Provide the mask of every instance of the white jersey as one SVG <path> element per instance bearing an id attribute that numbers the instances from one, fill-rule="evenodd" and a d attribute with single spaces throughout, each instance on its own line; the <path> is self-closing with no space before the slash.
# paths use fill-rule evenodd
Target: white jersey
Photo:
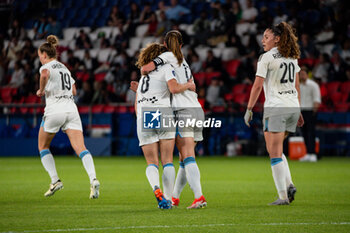
<path id="1" fill-rule="evenodd" d="M 300 67 L 298 66 L 297 59 L 288 58 L 282 57 L 276 46 L 269 51 L 260 56 L 257 67 L 256 75 L 265 79 L 263 85 L 265 96 L 264 111 L 274 109 L 275 113 L 269 115 L 274 115 L 284 113 L 296 112 L 300 107 L 298 99 L 298 93 L 295 86 L 296 73 L 300 71 Z M 283 112 L 281 112 L 281 108 L 283 108 Z"/>
<path id="2" fill-rule="evenodd" d="M 47 63 L 40 68 L 40 75 L 46 68 L 49 72 L 49 76 L 47 84 L 45 88 L 45 94 L 46 104 L 44 116 L 51 115 L 58 113 L 71 112 L 78 112 L 76 105 L 73 99 L 73 85 L 75 82 L 71 75 L 70 71 L 66 67 L 65 65 L 61 63 L 56 60 L 54 60 L 48 63 Z"/>
<path id="3" fill-rule="evenodd" d="M 168 88 L 167 82 L 172 79 L 176 78 L 174 69 L 170 64 L 166 64 L 159 67 L 155 70 L 151 72 L 147 75 L 142 76 L 139 82 L 137 93 L 137 105 L 138 113 L 141 112 L 141 107 L 171 107 L 171 103 L 170 98 L 171 94 Z"/>
<path id="4" fill-rule="evenodd" d="M 321 98 L 320 89 L 317 83 L 314 81 L 310 79 L 307 79 L 304 84 L 301 81 L 300 85 L 300 89 L 301 105 L 302 110 L 312 110 L 314 105 L 314 103 L 321 103 Z"/>
<path id="5" fill-rule="evenodd" d="M 181 84 L 183 84 L 187 83 L 189 79 L 193 78 L 190 68 L 184 58 L 183 61 L 181 65 L 178 65 L 178 62 L 175 56 L 172 52 L 164 52 L 155 59 L 154 58 L 154 62 L 158 64 L 162 64 L 166 63 L 170 64 L 174 67 L 176 75 L 177 82 Z M 189 90 L 185 90 L 184 92 L 180 93 L 174 94 L 172 98 L 172 107 L 178 109 L 188 108 L 193 107 L 201 107 L 200 103 L 198 101 L 197 96 L 198 98 L 197 93 Z"/>

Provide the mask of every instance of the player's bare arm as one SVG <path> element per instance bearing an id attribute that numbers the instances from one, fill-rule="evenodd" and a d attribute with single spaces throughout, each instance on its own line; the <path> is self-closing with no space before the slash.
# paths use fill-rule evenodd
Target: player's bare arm
<path id="1" fill-rule="evenodd" d="M 36 94 L 38 97 L 42 97 L 45 93 L 44 91 L 48 81 L 50 73 L 47 69 L 45 69 L 41 72 L 40 81 L 40 87 Z"/>

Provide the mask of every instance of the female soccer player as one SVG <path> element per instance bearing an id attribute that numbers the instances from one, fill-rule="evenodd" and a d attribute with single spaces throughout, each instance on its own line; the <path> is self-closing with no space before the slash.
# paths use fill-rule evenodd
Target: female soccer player
<path id="1" fill-rule="evenodd" d="M 162 127 L 149 129 L 145 129 L 145 114 L 150 114 L 151 118 L 150 123 L 156 124 L 157 122 L 152 120 L 160 120 L 161 116 L 169 115 L 173 114 L 171 106 L 170 93 L 174 94 L 190 90 L 195 91 L 195 84 L 190 80 L 183 84 L 178 84 L 176 78 L 174 68 L 169 64 L 165 64 L 154 71 L 141 77 L 137 90 L 137 97 L 135 102 L 137 117 L 137 132 L 139 140 L 139 144 L 142 148 L 147 164 L 146 175 L 157 199 L 159 208 L 164 209 L 168 209 L 172 206 L 170 200 L 174 186 L 175 174 L 175 170 L 173 164 L 173 152 L 175 141 L 175 130 L 172 128 L 167 128 L 163 125 Z M 141 51 L 139 58 L 136 64 L 139 68 L 155 59 L 159 55 L 168 50 L 162 45 L 154 43 L 149 45 Z M 163 167 L 163 180 L 164 196 L 159 188 L 158 157 L 160 149 L 161 160 Z"/>
<path id="2" fill-rule="evenodd" d="M 296 37 L 291 26 L 287 22 L 283 22 L 275 26 L 266 29 L 263 36 L 262 43 L 265 53 L 260 56 L 257 67 L 256 78 L 251 91 L 246 113 L 244 117 L 245 122 L 248 127 L 253 115 L 252 110 L 258 98 L 263 86 L 265 95 L 264 111 L 263 120 L 264 134 L 266 145 L 271 161 L 272 174 L 279 197 L 276 201 L 269 205 L 289 205 L 294 199 L 296 189 L 293 184 L 287 160 L 283 153 L 283 141 L 288 132 L 295 132 L 297 126 L 301 127 L 303 124 L 303 120 L 300 109 L 299 68 L 297 60 L 300 56 L 300 52 Z"/>
<path id="3" fill-rule="evenodd" d="M 93 159 L 90 153 L 86 148 L 84 144 L 84 140 L 82 130 L 82 125 L 78 111 L 73 99 L 73 95 L 76 95 L 76 91 L 75 82 L 65 65 L 56 60 L 57 58 L 56 46 L 58 45 L 58 40 L 56 36 L 51 35 L 47 37 L 47 41 L 40 46 L 38 50 L 38 55 L 42 66 L 40 69 L 40 88 L 36 93 L 39 98 L 45 95 L 46 101 L 46 106 L 38 137 L 38 146 L 42 163 L 45 169 L 49 174 L 51 178 L 51 182 L 49 190 L 44 195 L 47 197 L 52 195 L 57 191 L 63 188 L 63 184 L 59 178 L 56 169 L 54 159 L 49 149 L 52 140 L 60 128 L 66 133 L 75 152 L 82 160 L 83 165 L 90 179 L 91 188 L 90 189 L 90 199 L 98 198 L 99 194 L 99 189 L 100 183 L 96 178 L 96 174 Z"/>
<path id="4" fill-rule="evenodd" d="M 180 166 L 176 180 L 173 195 L 173 204 L 178 207 L 180 194 L 185 185 L 187 180 L 191 188 L 194 193 L 195 199 L 191 206 L 188 207 L 189 209 L 206 207 L 207 203 L 203 195 L 200 180 L 200 172 L 195 160 L 195 150 L 196 142 L 203 140 L 202 133 L 202 128 L 194 127 L 186 128 L 182 128 L 178 128 L 179 133 L 176 138 L 176 145 L 180 153 Z M 164 39 L 164 44 L 169 51 L 161 54 L 151 62 L 146 65 L 142 66 L 141 71 L 144 75 L 160 66 L 167 63 L 173 66 L 179 83 L 185 83 L 192 78 L 192 74 L 188 65 L 183 56 L 181 49 L 183 42 L 181 32 L 174 30 L 167 33 Z M 204 114 L 195 92 L 187 91 L 183 91 L 185 92 L 173 95 L 172 104 L 175 113 L 175 117 L 179 120 L 194 119 L 204 121 Z"/>

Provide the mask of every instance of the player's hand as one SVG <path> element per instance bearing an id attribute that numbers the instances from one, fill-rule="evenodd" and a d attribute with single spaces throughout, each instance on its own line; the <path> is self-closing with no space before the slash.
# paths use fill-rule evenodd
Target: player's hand
<path id="1" fill-rule="evenodd" d="M 297 124 L 298 127 L 302 127 L 304 124 L 304 120 L 302 114 L 300 114 Z"/>
<path id="2" fill-rule="evenodd" d="M 247 109 L 244 116 L 244 121 L 247 126 L 250 127 L 250 122 L 253 118 L 253 114 L 252 110 L 249 110 Z"/>
<path id="3" fill-rule="evenodd" d="M 196 87 L 195 83 L 194 83 L 192 78 L 190 79 L 189 79 L 187 83 L 188 83 L 188 90 L 196 92 L 194 91 L 196 91 Z"/>
<path id="4" fill-rule="evenodd" d="M 45 94 L 44 91 L 41 91 L 40 88 L 38 91 L 37 89 L 36 95 L 39 97 L 45 96 L 43 95 Z"/>
<path id="5" fill-rule="evenodd" d="M 131 81 L 130 85 L 130 89 L 135 92 L 137 92 L 138 87 L 139 83 L 136 81 Z"/>

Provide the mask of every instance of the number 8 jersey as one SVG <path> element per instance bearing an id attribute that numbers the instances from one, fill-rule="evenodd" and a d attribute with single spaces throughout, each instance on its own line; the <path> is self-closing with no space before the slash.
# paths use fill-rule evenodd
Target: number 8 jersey
<path id="1" fill-rule="evenodd" d="M 76 112 L 78 111 L 73 98 L 73 85 L 75 82 L 71 75 L 70 71 L 66 67 L 65 65 L 55 60 L 47 63 L 40 68 L 40 75 L 46 68 L 49 72 L 49 76 L 47 84 L 45 88 L 45 96 L 46 104 L 44 116 L 51 115 L 58 113 L 71 112 Z"/>
<path id="2" fill-rule="evenodd" d="M 264 110 L 266 116 L 266 112 L 270 113 L 269 115 L 277 115 L 286 113 L 295 112 L 299 111 L 300 107 L 298 99 L 298 93 L 296 89 L 295 84 L 296 73 L 300 71 L 300 67 L 298 66 L 297 59 L 288 58 L 282 57 L 277 48 L 275 47 L 260 56 L 257 66 L 257 70 L 256 75 L 265 79 L 263 85 L 265 97 Z M 281 112 L 281 107 L 283 109 Z"/>

